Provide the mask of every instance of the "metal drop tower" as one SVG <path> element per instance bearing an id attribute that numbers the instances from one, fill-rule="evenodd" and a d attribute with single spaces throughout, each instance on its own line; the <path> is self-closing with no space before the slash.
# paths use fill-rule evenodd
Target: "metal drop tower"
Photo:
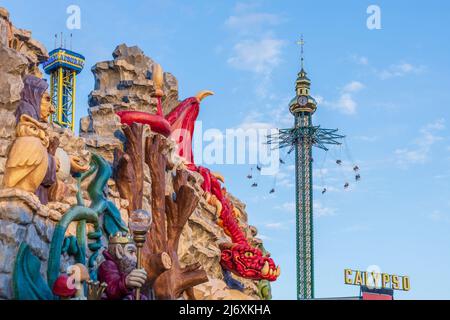
<path id="1" fill-rule="evenodd" d="M 317 102 L 310 94 L 311 81 L 307 76 L 304 66 L 303 48 L 304 44 L 303 38 L 300 42 L 301 48 L 301 68 L 296 81 L 296 95 L 289 104 L 289 109 L 295 119 L 295 124 L 294 128 L 280 130 L 276 136 L 269 137 L 269 143 L 278 145 L 279 148 L 290 147 L 289 152 L 295 151 L 296 185 L 296 231 L 297 237 L 296 241 L 297 275 L 297 300 L 314 299 L 314 254 L 313 231 L 313 162 L 312 147 L 315 146 L 327 152 L 327 145 L 339 145 L 344 136 L 337 134 L 338 129 L 323 129 L 318 126 L 313 126 L 312 117 L 317 108 Z"/>
<path id="2" fill-rule="evenodd" d="M 50 58 L 44 63 L 43 67 L 46 74 L 50 75 L 50 94 L 52 102 L 56 109 L 56 111 L 53 115 L 52 122 L 56 123 L 63 127 L 69 128 L 74 132 L 74 127 L 76 107 L 76 77 L 83 70 L 85 59 L 81 54 L 65 49 L 61 47 L 50 52 Z"/>

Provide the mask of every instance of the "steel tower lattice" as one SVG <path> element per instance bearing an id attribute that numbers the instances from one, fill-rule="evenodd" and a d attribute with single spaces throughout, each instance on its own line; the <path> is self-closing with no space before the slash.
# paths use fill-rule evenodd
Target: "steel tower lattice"
<path id="1" fill-rule="evenodd" d="M 317 108 L 317 102 L 310 94 L 310 88 L 311 82 L 304 69 L 303 62 L 303 38 L 302 40 L 302 67 L 296 82 L 296 95 L 289 104 L 289 108 L 295 119 L 295 124 L 294 128 L 279 130 L 277 135 L 269 136 L 268 143 L 273 144 L 280 148 L 290 148 L 289 153 L 295 150 L 296 188 L 296 228 L 297 288 L 297 299 L 314 299 L 314 272 L 313 195 L 313 165 L 312 146 L 328 151 L 327 145 L 341 145 L 340 140 L 345 137 L 337 133 L 338 129 L 323 129 L 319 126 L 312 126 L 312 116 Z"/>

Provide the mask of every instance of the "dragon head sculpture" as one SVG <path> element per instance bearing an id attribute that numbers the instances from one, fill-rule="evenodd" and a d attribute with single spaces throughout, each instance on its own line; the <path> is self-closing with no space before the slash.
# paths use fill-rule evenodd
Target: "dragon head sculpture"
<path id="1" fill-rule="evenodd" d="M 223 268 L 232 272 L 237 275 L 247 279 L 276 281 L 280 274 L 280 266 L 277 267 L 269 254 L 265 256 L 262 251 L 245 243 L 241 244 L 236 244 L 226 243 L 221 245 L 221 264 Z"/>

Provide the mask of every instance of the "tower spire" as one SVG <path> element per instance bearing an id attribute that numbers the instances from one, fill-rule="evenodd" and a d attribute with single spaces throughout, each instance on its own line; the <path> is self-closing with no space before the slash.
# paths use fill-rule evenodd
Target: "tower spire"
<path id="1" fill-rule="evenodd" d="M 317 107 L 317 102 L 310 94 L 310 88 L 311 82 L 304 69 L 304 41 L 302 35 L 301 40 L 297 42 L 301 47 L 301 68 L 296 81 L 296 95 L 289 104 L 289 109 L 295 118 L 295 126 L 288 129 L 281 129 L 278 134 L 269 137 L 269 143 L 277 144 L 281 148 L 289 148 L 288 154 L 295 149 L 296 207 L 296 229 L 297 235 L 296 239 L 297 277 L 297 299 L 314 299 L 314 273 L 313 196 L 313 157 L 312 148 L 316 147 L 328 151 L 328 145 L 341 145 L 340 140 L 345 137 L 337 133 L 338 129 L 324 129 L 313 124 L 312 117 Z"/>
<path id="2" fill-rule="evenodd" d="M 304 38 L 302 33 L 301 35 L 301 39 L 298 41 L 297 42 L 301 47 L 301 68 L 303 71 L 304 67 L 304 47 L 305 43 Z"/>

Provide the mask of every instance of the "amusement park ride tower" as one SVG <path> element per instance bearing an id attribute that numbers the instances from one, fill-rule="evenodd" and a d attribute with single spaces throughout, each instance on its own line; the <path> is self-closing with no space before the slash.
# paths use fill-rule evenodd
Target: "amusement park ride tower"
<path id="1" fill-rule="evenodd" d="M 336 133 L 338 129 L 324 129 L 319 126 L 313 126 L 312 121 L 312 116 L 317 108 L 317 102 L 310 94 L 310 89 L 311 83 L 304 68 L 304 62 L 303 49 L 304 43 L 303 38 L 299 43 L 301 46 L 301 70 L 296 81 L 296 96 L 290 101 L 289 108 L 295 119 L 295 124 L 294 128 L 279 130 L 278 136 L 269 137 L 269 143 L 274 144 L 278 144 L 279 148 L 290 147 L 289 153 L 295 149 L 296 187 L 296 221 L 297 243 L 297 297 L 299 300 L 304 299 L 314 299 L 314 261 L 313 238 L 313 164 L 312 147 L 315 146 L 323 150 L 327 151 L 327 145 L 341 145 L 339 141 L 345 137 Z"/>
<path id="2" fill-rule="evenodd" d="M 83 70 L 85 59 L 81 54 L 60 47 L 60 48 L 54 50 L 49 53 L 50 57 L 44 64 L 43 67 L 46 74 L 50 75 L 50 92 L 52 103 L 56 108 L 56 113 L 53 115 L 52 122 L 56 123 L 64 127 L 69 128 L 73 131 L 74 129 L 75 114 L 76 108 L 76 77 Z"/>

